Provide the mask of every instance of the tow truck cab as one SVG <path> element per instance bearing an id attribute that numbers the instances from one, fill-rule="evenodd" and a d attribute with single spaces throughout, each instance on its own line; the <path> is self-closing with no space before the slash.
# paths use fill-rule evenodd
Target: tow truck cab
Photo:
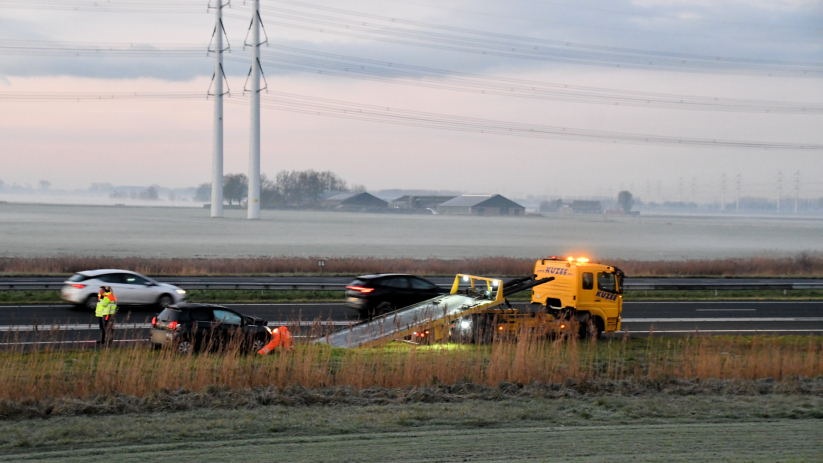
<path id="1" fill-rule="evenodd" d="M 532 288 L 532 303 L 544 305 L 548 313 L 557 316 L 563 312 L 576 313 L 578 319 L 585 318 L 587 314 L 605 332 L 619 331 L 621 323 L 620 316 L 622 309 L 622 292 L 624 273 L 618 268 L 591 262 L 586 258 L 561 258 L 554 256 L 536 261 L 534 272 L 537 279 L 553 276 L 554 280 Z"/>

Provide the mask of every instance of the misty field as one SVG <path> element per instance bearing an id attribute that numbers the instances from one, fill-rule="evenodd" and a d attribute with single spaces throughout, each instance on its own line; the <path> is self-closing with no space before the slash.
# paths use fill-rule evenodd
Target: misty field
<path id="1" fill-rule="evenodd" d="M 710 217 L 663 217 L 659 216 L 617 217 L 598 215 L 553 215 L 549 217 L 476 217 L 318 212 L 314 211 L 263 211 L 260 221 L 245 221 L 245 211 L 226 211 L 225 219 L 209 219 L 207 209 L 28 205 L 2 204 L 0 210 L 1 257 L 109 256 L 116 257 L 202 257 L 217 258 L 254 256 L 391 257 L 455 259 L 490 256 L 531 259 L 551 254 L 583 254 L 602 259 L 655 260 L 678 260 L 757 256 L 767 254 L 782 256 L 806 251 L 823 252 L 823 220 Z"/>

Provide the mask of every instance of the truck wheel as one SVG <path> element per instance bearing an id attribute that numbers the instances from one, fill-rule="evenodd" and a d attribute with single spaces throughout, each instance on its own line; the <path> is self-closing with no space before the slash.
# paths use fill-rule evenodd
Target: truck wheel
<path id="1" fill-rule="evenodd" d="M 588 316 L 583 319 L 579 321 L 578 336 L 581 339 L 599 339 L 602 332 L 602 330 L 599 325 L 597 317 Z"/>

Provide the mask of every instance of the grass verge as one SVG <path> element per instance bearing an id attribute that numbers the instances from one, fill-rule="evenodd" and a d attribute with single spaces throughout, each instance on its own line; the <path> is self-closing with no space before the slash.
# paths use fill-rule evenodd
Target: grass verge
<path id="1" fill-rule="evenodd" d="M 556 341 L 528 337 L 481 346 L 446 344 L 419 347 L 395 342 L 373 349 L 335 349 L 319 344 L 299 344 L 293 351 L 264 357 L 240 354 L 237 344 L 224 351 L 181 355 L 170 349 L 155 352 L 143 346 L 87 351 L 55 350 L 52 344 L 42 350 L 26 351 L 22 347 L 0 352 L 0 418 L 32 413 L 49 414 L 73 409 L 72 401 L 101 397 L 133 397 L 117 407 L 140 407 L 161 391 L 185 390 L 199 393 L 217 387 L 229 390 L 282 389 L 297 385 L 307 390 L 341 387 L 362 390 L 377 388 L 392 390 L 469 383 L 493 388 L 501 384 L 530 385 L 550 392 L 557 384 L 575 388 L 579 391 L 628 391 L 649 386 L 658 389 L 671 383 L 680 388 L 678 381 L 748 381 L 744 388 L 753 388 L 757 380 L 764 380 L 769 392 L 823 390 L 823 338 L 795 336 L 703 336 L 697 337 L 606 340 L 599 342 Z M 268 391 L 259 399 L 263 405 L 277 395 Z M 7 341 L 14 341 L 19 333 L 7 333 Z M 819 378 L 808 384 L 801 378 Z M 53 331 L 55 338 L 65 332 Z M 40 333 L 41 340 L 50 333 Z"/>
<path id="2" fill-rule="evenodd" d="M 201 258 L 157 258 L 89 256 L 68 256 L 64 257 L 26 258 L 0 257 L 0 274 L 13 275 L 66 275 L 79 271 L 97 268 L 120 268 L 151 275 L 291 275 L 295 274 L 318 275 L 317 259 L 325 259 L 325 273 L 332 275 L 359 275 L 373 273 L 404 273 L 451 276 L 460 273 L 516 277 L 532 274 L 535 260 L 541 257 L 517 258 L 498 256 L 448 260 L 432 258 L 425 259 L 356 257 L 331 258 L 315 257 L 273 257 L 213 259 Z M 649 276 L 727 276 L 731 277 L 760 276 L 779 277 L 783 276 L 806 277 L 823 275 L 823 253 L 804 252 L 791 256 L 766 256 L 746 258 L 708 259 L 680 261 L 646 261 L 619 259 L 611 259 L 606 263 L 619 267 L 632 277 Z"/>

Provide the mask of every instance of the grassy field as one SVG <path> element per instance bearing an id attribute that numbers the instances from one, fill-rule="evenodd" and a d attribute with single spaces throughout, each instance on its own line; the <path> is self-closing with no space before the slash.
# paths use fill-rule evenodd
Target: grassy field
<path id="1" fill-rule="evenodd" d="M 795 336 L 702 336 L 698 337 L 605 340 L 601 342 L 554 341 L 528 337 L 486 345 L 443 344 L 422 346 L 394 343 L 371 349 L 335 349 L 319 344 L 298 344 L 293 351 L 264 357 L 243 355 L 234 345 L 226 351 L 181 355 L 172 350 L 153 351 L 142 344 L 124 348 L 79 351 L 57 350 L 50 346 L 40 350 L 28 351 L 21 347 L 0 352 L 0 418 L 51 413 L 48 404 L 53 399 L 85 400 L 96 396 L 111 397 L 121 395 L 147 400 L 159 391 L 180 390 L 203 392 L 215 387 L 236 390 L 273 387 L 282 389 L 295 385 L 311 390 L 333 387 L 402 389 L 467 383 L 495 387 L 502 383 L 519 385 L 539 384 L 546 385 L 571 383 L 582 390 L 630 390 L 637 385 L 665 385 L 674 380 L 754 381 L 767 378 L 776 382 L 823 376 L 823 338 Z M 127 403 L 121 407 L 144 407 L 149 405 Z M 807 387 L 793 383 L 786 390 Z M 33 408 L 25 404 L 40 404 Z"/>
<path id="2" fill-rule="evenodd" d="M 795 336 L 705 337 L 622 339 L 598 342 L 552 341 L 524 338 L 483 346 L 449 344 L 429 346 L 393 344 L 371 349 L 332 349 L 325 346 L 300 344 L 291 352 L 264 357 L 243 355 L 236 350 L 180 355 L 168 350 L 153 351 L 143 346 L 93 350 L 9 350 L 0 352 L 0 461 L 281 461 L 577 461 L 628 462 L 661 461 L 819 461 L 823 446 L 823 338 Z"/>
<path id="3" fill-rule="evenodd" d="M 155 276 L 188 275 L 318 275 L 317 257 L 198 258 L 164 258 L 67 256 L 61 257 L 24 258 L 0 257 L 0 275 L 67 275 L 79 271 L 97 268 L 121 268 Z M 808 277 L 823 275 L 823 254 L 803 252 L 792 256 L 769 256 L 742 258 L 682 260 L 636 260 L 614 259 L 606 262 L 622 269 L 628 276 L 712 276 L 733 277 L 760 276 L 779 277 L 783 276 Z M 359 275 L 373 273 L 405 273 L 448 276 L 463 273 L 478 275 L 518 277 L 531 274 L 536 258 L 514 258 L 498 256 L 455 259 L 435 259 L 357 257 L 325 258 L 325 272 L 329 275 Z"/>
<path id="4" fill-rule="evenodd" d="M 747 396 L 680 396 L 653 394 L 622 397 L 604 396 L 549 399 L 517 398 L 498 400 L 374 405 L 270 406 L 239 410 L 211 409 L 102 416 L 82 416 L 0 421 L 0 461 L 171 461 L 339 461 L 362 462 L 406 461 L 594 461 L 613 462 L 674 461 L 818 461 L 822 453 L 823 397 L 772 394 Z"/>

